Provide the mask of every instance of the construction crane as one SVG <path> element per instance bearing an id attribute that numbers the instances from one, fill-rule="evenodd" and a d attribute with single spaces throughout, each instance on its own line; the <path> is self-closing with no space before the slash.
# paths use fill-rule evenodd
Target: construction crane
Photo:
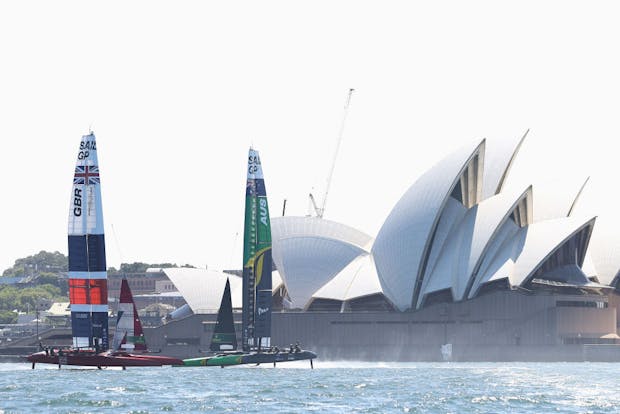
<path id="1" fill-rule="evenodd" d="M 350 88 L 348 92 L 344 108 L 344 112 L 339 131 L 337 143 L 330 171 L 328 176 L 325 193 L 323 199 L 322 206 L 319 208 L 314 197 L 312 193 L 309 194 L 309 198 L 316 215 L 319 218 L 323 218 L 325 211 L 327 199 L 329 192 L 334 170 L 342 140 L 344 132 L 345 124 L 352 96 L 354 89 Z"/>
<path id="2" fill-rule="evenodd" d="M 322 218 L 322 213 L 323 213 L 319 207 L 318 207 L 314 197 L 312 193 L 309 193 L 309 200 L 313 209 L 314 209 L 315 213 L 318 216 L 316 217 Z"/>

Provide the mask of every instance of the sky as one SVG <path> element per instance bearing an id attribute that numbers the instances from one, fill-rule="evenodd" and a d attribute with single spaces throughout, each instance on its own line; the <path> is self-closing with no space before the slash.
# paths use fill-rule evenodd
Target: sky
<path id="1" fill-rule="evenodd" d="M 240 268 L 247 150 L 251 145 L 260 151 L 272 216 L 282 215 L 283 199 L 287 200 L 286 215 L 307 215 L 309 191 L 322 202 L 338 139 L 347 90 L 355 87 L 323 217 L 346 224 L 375 236 L 395 203 L 422 173 L 452 151 L 474 139 L 507 140 L 531 130 L 512 169 L 511 179 L 536 183 L 542 180 L 581 182 L 590 175 L 587 213 L 604 216 L 618 204 L 616 143 L 620 134 L 620 63 L 617 44 L 620 34 L 614 2 L 536 1 L 503 2 L 493 1 L 312 1 L 226 1 L 131 1 L 0 2 L 0 189 L 2 196 L 0 220 L 0 270 L 40 250 L 67 252 L 66 232 L 71 184 L 80 138 L 92 128 L 98 138 L 108 265 L 118 267 L 121 262 L 168 262 L 220 269 Z"/>

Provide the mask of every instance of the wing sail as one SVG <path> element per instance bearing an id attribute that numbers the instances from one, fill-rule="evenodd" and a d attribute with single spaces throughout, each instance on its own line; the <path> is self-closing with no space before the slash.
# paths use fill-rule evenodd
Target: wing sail
<path id="1" fill-rule="evenodd" d="M 271 328 L 272 282 L 271 278 L 272 272 L 271 237 L 270 220 L 264 178 L 259 153 L 251 147 L 248 157 L 244 237 L 243 294 L 243 325 L 242 340 L 243 348 L 246 352 L 253 347 L 270 347 Z"/>
<path id="2" fill-rule="evenodd" d="M 104 350 L 108 348 L 108 313 L 105 245 L 99 168 L 95 135 L 91 133 L 81 138 L 74 175 L 70 202 L 68 226 L 69 284 L 73 343 L 74 347 L 92 347 Z"/>

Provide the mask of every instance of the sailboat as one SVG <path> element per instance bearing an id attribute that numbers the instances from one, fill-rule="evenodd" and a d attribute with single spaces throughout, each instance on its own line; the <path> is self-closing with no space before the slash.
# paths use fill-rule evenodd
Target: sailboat
<path id="1" fill-rule="evenodd" d="M 113 341 L 112 352 L 127 351 L 146 351 L 147 349 L 141 322 L 139 317 L 127 279 L 123 278 L 121 284 L 119 303 L 117 314 L 116 326 Z"/>
<path id="2" fill-rule="evenodd" d="M 181 364 L 181 359 L 158 356 L 117 355 L 109 352 L 107 269 L 106 265 L 105 244 L 100 183 L 100 172 L 98 163 L 96 139 L 92 131 L 87 135 L 82 136 L 75 169 L 69 212 L 68 235 L 69 267 L 69 289 L 73 343 L 71 347 L 48 347 L 27 357 L 34 369 L 36 363 L 47 363 L 60 365 L 102 366 L 155 366 Z"/>
<path id="3" fill-rule="evenodd" d="M 317 356 L 314 352 L 303 350 L 297 345 L 281 350 L 277 347 L 271 345 L 272 278 L 271 229 L 264 177 L 258 151 L 250 148 L 248 156 L 244 234 L 242 296 L 242 351 L 236 351 L 236 336 L 233 321 L 229 282 L 225 287 L 211 346 L 212 351 L 222 351 L 221 345 L 217 350 L 218 344 L 213 342 L 223 339 L 222 332 L 230 339 L 232 334 L 235 339 L 225 343 L 227 350 L 211 356 L 183 360 L 185 366 L 223 366 L 247 364 L 273 363 L 298 360 L 310 360 L 312 367 L 312 362 Z M 226 321 L 226 327 L 220 327 L 220 321 Z M 223 331 L 218 333 L 218 329 Z"/>

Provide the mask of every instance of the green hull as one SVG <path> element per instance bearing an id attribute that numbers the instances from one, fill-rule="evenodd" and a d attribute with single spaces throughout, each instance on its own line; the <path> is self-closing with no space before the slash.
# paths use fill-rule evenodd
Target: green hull
<path id="1" fill-rule="evenodd" d="M 183 361 L 183 366 L 222 366 L 239 365 L 243 363 L 242 360 L 243 355 L 222 355 L 224 356 L 204 357 L 185 359 Z"/>
<path id="2" fill-rule="evenodd" d="M 317 357 L 315 353 L 308 351 L 299 350 L 298 352 L 265 352 L 257 353 L 255 352 L 231 355 L 219 355 L 211 357 L 204 357 L 187 359 L 183 360 L 183 366 L 229 366 L 247 364 L 262 364 L 292 361 L 307 360 L 311 360 Z"/>

